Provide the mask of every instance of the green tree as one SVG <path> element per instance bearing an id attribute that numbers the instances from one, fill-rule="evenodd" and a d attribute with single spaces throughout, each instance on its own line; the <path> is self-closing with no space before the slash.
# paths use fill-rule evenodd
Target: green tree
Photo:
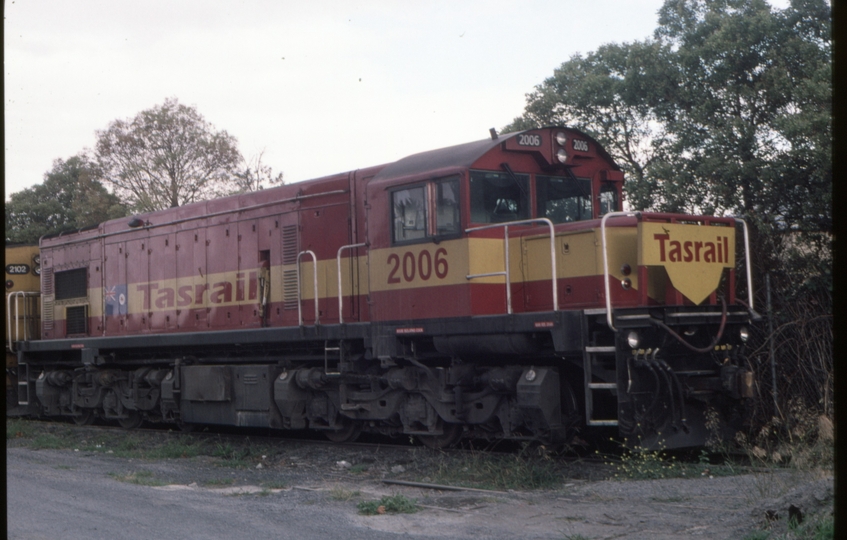
<path id="1" fill-rule="evenodd" d="M 237 140 L 225 131 L 218 131 L 200 115 L 196 108 L 180 104 L 176 98 L 165 99 L 164 104 L 141 112 L 132 119 L 113 121 L 105 130 L 97 132 L 96 155 L 103 181 L 113 186 L 116 193 L 130 204 L 134 210 L 144 212 L 160 210 L 233 193 L 239 189 L 236 180 L 243 159 L 237 148 Z"/>
<path id="2" fill-rule="evenodd" d="M 502 130 L 513 131 L 551 125 L 566 125 L 580 129 L 590 134 L 602 144 L 628 176 L 627 195 L 631 206 L 645 208 L 656 203 L 656 176 L 652 171 L 665 157 L 670 137 L 654 106 L 659 96 L 672 93 L 676 84 L 670 49 L 655 41 L 648 40 L 629 44 L 607 44 L 584 56 L 576 54 L 554 71 L 554 75 L 546 80 L 527 96 L 527 104 L 524 114 Z"/>
<path id="3" fill-rule="evenodd" d="M 524 129 L 541 125 L 570 125 L 585 130 L 605 146 L 627 174 L 627 198 L 630 208 L 743 216 L 754 226 L 759 269 L 771 268 L 775 261 L 790 262 L 801 274 L 816 275 L 828 283 L 832 226 L 831 193 L 832 90 L 831 79 L 831 7 L 823 0 L 795 0 L 784 10 L 773 9 L 763 0 L 667 0 L 659 12 L 659 23 L 653 37 L 642 42 L 603 45 L 594 52 L 570 58 L 528 96 L 525 113 L 504 130 Z"/>
<path id="4" fill-rule="evenodd" d="M 71 229 L 79 229 L 111 219 L 126 216 L 127 208 L 97 180 L 98 172 L 90 159 L 84 155 L 77 155 L 66 160 L 56 159 L 50 172 L 45 173 L 43 183 L 13 194 L 5 205 L 5 240 L 9 243 L 36 243 L 41 236 Z"/>

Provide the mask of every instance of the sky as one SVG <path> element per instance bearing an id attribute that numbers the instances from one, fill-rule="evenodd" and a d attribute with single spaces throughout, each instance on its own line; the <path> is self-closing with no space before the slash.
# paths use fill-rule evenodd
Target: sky
<path id="1" fill-rule="evenodd" d="M 490 127 L 502 128 L 523 112 L 525 96 L 574 54 L 591 52 L 604 43 L 638 41 L 652 35 L 663 0 L 201 0 L 4 0 L 5 196 L 41 182 L 56 159 L 66 159 L 95 146 L 97 131 L 175 98 L 196 109 L 213 127 L 235 136 L 246 159 L 258 156 L 288 183 L 395 161 L 413 153 L 484 139 Z M 783 8 L 789 0 L 773 0 L 771 4 Z"/>

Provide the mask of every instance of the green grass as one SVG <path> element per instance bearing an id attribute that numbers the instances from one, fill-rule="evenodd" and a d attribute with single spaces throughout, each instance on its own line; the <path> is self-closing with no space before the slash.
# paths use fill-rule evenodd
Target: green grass
<path id="1" fill-rule="evenodd" d="M 392 496 L 384 496 L 378 501 L 363 501 L 358 503 L 357 507 L 360 514 L 367 515 L 406 513 L 414 513 L 418 511 L 416 500 L 408 498 L 402 495 L 396 495 Z"/>
<path id="2" fill-rule="evenodd" d="M 153 473 L 149 471 L 140 471 L 132 472 L 122 475 L 115 473 L 110 473 L 110 475 L 117 480 L 122 482 L 146 486 L 161 486 L 168 485 L 168 482 L 154 478 Z"/>
<path id="3" fill-rule="evenodd" d="M 548 489 L 560 486 L 566 478 L 565 468 L 561 462 L 546 457 L 525 452 L 515 455 L 492 454 L 481 452 L 473 452 L 459 456 L 443 457 L 437 469 L 432 474 L 430 482 L 460 487 L 469 487 L 502 491 L 512 489 L 517 490 Z"/>
<path id="4" fill-rule="evenodd" d="M 357 490 L 356 491 L 352 491 L 341 488 L 335 488 L 330 491 L 330 499 L 337 501 L 348 501 L 361 496 L 361 492 Z"/>

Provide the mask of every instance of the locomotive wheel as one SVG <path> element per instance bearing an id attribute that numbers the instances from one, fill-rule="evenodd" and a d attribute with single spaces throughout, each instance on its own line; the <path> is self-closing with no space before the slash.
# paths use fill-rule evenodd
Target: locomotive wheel
<path id="1" fill-rule="evenodd" d="M 118 419 L 118 422 L 121 427 L 125 429 L 134 429 L 139 427 L 143 423 L 143 419 L 140 413 L 136 411 L 128 411 L 128 415 L 126 418 L 122 418 Z"/>
<path id="2" fill-rule="evenodd" d="M 439 426 L 443 432 L 441 435 L 418 435 L 418 439 L 426 446 L 433 449 L 442 449 L 450 447 L 457 443 L 461 438 L 463 431 L 462 425 L 458 424 L 443 422 L 439 420 Z"/>
<path id="3" fill-rule="evenodd" d="M 361 433 L 361 428 L 357 422 L 350 420 L 345 417 L 339 417 L 339 422 L 342 426 L 342 429 L 330 431 L 328 430 L 323 432 L 327 439 L 334 443 L 346 443 L 355 441 Z"/>
<path id="4" fill-rule="evenodd" d="M 84 425 L 92 425 L 96 417 L 94 411 L 91 409 L 82 409 L 79 414 L 72 417 L 75 424 L 83 426 Z"/>

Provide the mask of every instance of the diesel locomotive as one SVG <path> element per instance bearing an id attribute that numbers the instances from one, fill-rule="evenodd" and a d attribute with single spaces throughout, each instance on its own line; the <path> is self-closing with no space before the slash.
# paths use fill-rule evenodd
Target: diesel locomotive
<path id="1" fill-rule="evenodd" d="M 8 342 L 17 359 L 13 372 L 19 405 L 32 415 L 68 417 L 82 425 L 102 418 L 132 429 L 145 421 L 188 425 L 205 424 L 320 430 L 332 441 L 351 441 L 361 432 L 414 436 L 431 447 L 446 447 L 463 437 L 568 442 L 576 433 L 615 428 L 619 437 L 644 448 L 700 446 L 707 440 L 706 417 L 719 419 L 723 430 L 737 429 L 755 386 L 743 349 L 754 317 L 746 225 L 735 218 L 622 211 L 623 173 L 597 141 L 576 129 L 553 127 L 506 134 L 412 155 L 388 164 L 131 217 L 40 239 L 40 329 L 25 336 L 16 333 Z"/>

